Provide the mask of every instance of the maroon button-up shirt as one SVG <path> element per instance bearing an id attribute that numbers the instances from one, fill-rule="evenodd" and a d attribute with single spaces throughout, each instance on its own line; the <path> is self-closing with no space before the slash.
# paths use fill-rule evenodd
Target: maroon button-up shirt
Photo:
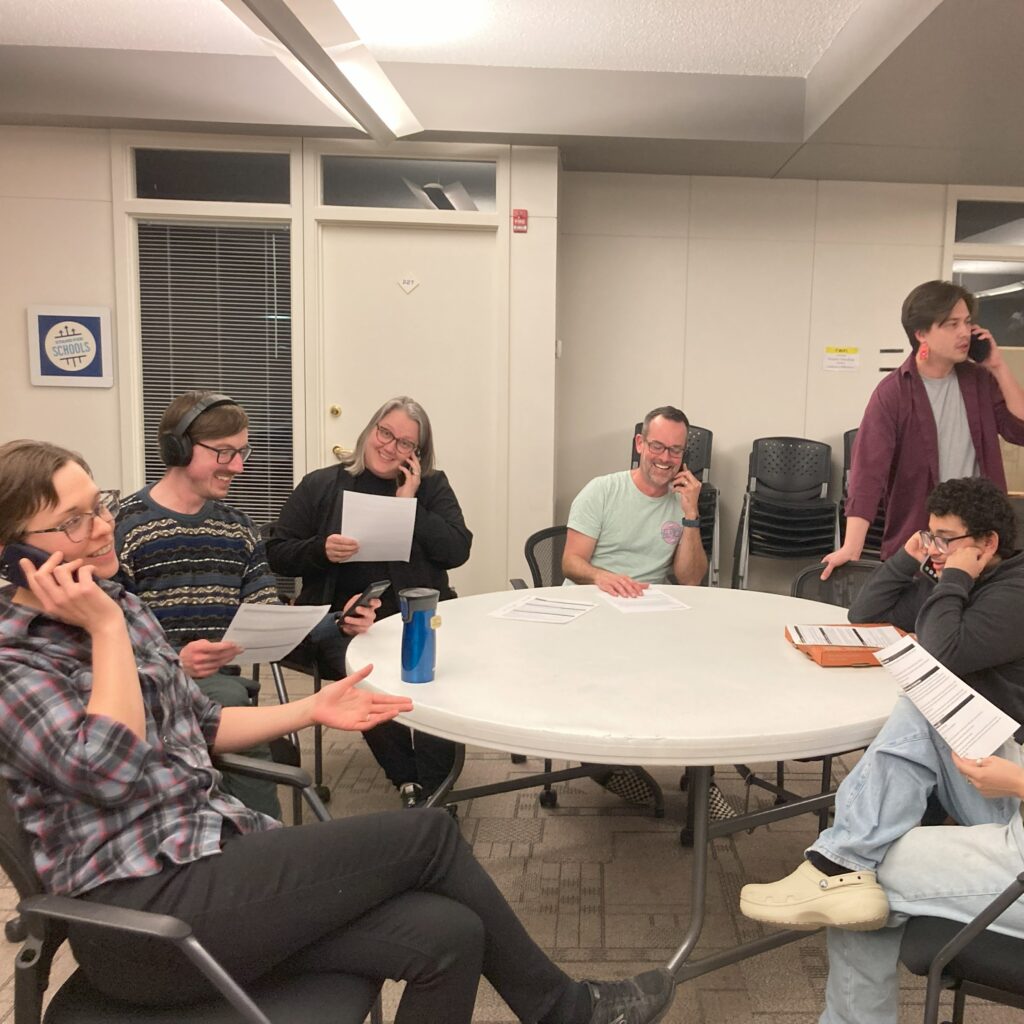
<path id="1" fill-rule="evenodd" d="M 884 497 L 886 517 L 880 556 L 885 560 L 898 550 L 914 530 L 927 528 L 926 497 L 940 481 L 937 425 L 913 353 L 902 364 L 879 383 L 869 401 L 854 444 L 846 514 L 871 521 L 875 518 L 880 500 Z M 968 360 L 955 368 L 981 473 L 1005 491 L 1006 483 L 998 437 L 1015 444 L 1024 444 L 1024 423 L 1008 410 L 997 383 L 987 370 Z"/>

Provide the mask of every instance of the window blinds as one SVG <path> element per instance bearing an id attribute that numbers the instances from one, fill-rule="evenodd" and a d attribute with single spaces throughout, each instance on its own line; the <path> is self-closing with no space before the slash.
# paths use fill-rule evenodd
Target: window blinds
<path id="1" fill-rule="evenodd" d="M 165 471 L 157 449 L 157 432 L 162 413 L 173 398 L 190 389 L 208 389 L 228 394 L 247 410 L 253 454 L 231 489 L 229 501 L 260 525 L 274 520 L 293 487 L 290 239 L 287 225 L 239 226 L 208 223 L 166 223 L 139 221 L 138 232 L 146 483 L 155 482 Z"/>

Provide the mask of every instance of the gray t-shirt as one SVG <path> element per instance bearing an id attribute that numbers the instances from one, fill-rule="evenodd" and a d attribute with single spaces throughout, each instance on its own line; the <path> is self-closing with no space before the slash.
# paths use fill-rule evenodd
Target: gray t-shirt
<path id="1" fill-rule="evenodd" d="M 682 534 L 680 503 L 677 495 L 671 491 L 660 497 L 648 497 L 636 487 L 628 470 L 592 479 L 573 500 L 568 519 L 568 527 L 597 540 L 590 563 L 595 567 L 626 575 L 640 582 L 663 583 L 668 579 L 675 551 Z"/>
<path id="2" fill-rule="evenodd" d="M 939 460 L 939 481 L 979 476 L 978 461 L 957 376 L 954 371 L 942 378 L 921 377 L 927 393 L 937 428 Z"/>

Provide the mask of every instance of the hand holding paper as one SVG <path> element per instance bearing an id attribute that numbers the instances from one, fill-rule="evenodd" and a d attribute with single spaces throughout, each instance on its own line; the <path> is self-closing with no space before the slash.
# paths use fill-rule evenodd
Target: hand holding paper
<path id="1" fill-rule="evenodd" d="M 987 758 L 1015 733 L 1019 724 L 947 669 L 910 637 L 903 637 L 900 641 L 877 652 L 875 656 L 881 665 L 893 676 L 902 690 L 953 750 L 964 759 Z"/>
<path id="2" fill-rule="evenodd" d="M 356 539 L 358 549 L 348 557 L 348 561 L 409 561 L 418 499 L 391 497 L 345 491 L 342 509 L 341 536 Z"/>
<path id="3" fill-rule="evenodd" d="M 239 607 L 223 638 L 223 642 L 236 644 L 243 651 L 228 663 L 236 665 L 276 661 L 284 657 L 297 646 L 310 631 L 329 612 L 329 606 L 298 606 L 251 604 L 242 603 Z"/>

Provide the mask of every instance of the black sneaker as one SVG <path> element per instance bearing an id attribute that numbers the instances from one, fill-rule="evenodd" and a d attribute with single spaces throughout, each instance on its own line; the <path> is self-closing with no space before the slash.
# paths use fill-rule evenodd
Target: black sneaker
<path id="1" fill-rule="evenodd" d="M 675 980 L 667 969 L 661 968 L 640 974 L 627 980 L 615 982 L 604 982 L 586 981 L 593 1001 L 593 1009 L 588 1024 L 651 1024 L 662 1019 L 672 1002 L 675 992 Z"/>
<path id="2" fill-rule="evenodd" d="M 399 796 L 403 809 L 411 809 L 420 806 L 424 801 L 423 791 L 420 785 L 416 783 L 409 782 L 401 785 L 399 789 Z"/>

